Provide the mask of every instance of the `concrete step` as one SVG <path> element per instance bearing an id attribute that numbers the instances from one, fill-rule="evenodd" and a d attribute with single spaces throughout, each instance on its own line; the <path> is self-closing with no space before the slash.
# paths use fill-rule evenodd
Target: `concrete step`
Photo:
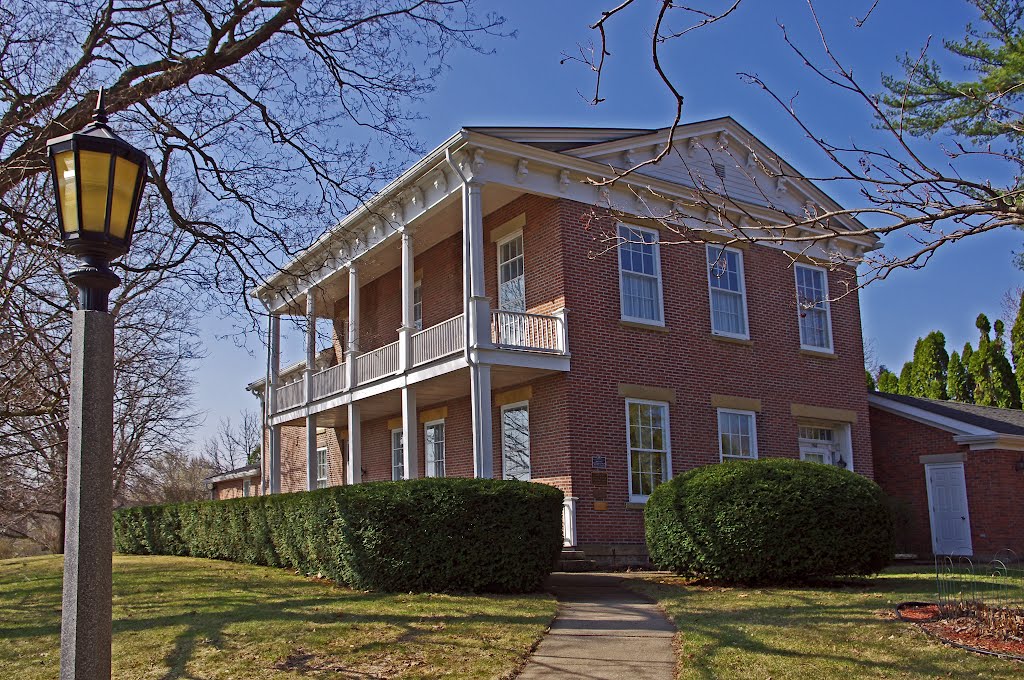
<path id="1" fill-rule="evenodd" d="M 566 549 L 561 550 L 561 559 L 585 559 L 585 554 L 582 550 Z"/>
<path id="2" fill-rule="evenodd" d="M 594 560 L 582 559 L 571 559 L 569 560 L 563 559 L 558 562 L 557 570 L 563 572 L 575 572 L 573 573 L 595 571 L 597 570 L 597 564 Z"/>

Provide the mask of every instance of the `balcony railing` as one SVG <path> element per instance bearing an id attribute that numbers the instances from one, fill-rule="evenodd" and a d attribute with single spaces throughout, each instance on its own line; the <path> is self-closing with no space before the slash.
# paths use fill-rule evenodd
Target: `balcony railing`
<path id="1" fill-rule="evenodd" d="M 501 310 L 494 310 L 492 314 L 492 341 L 497 347 L 533 351 L 558 352 L 563 350 L 563 320 L 557 316 Z"/>
<path id="2" fill-rule="evenodd" d="M 464 315 L 460 314 L 439 324 L 416 333 L 412 337 L 412 359 L 413 365 L 419 365 L 463 350 L 465 346 L 465 332 Z"/>
<path id="3" fill-rule="evenodd" d="M 356 379 L 359 384 L 397 373 L 399 369 L 399 344 L 397 341 L 358 356 L 356 360 Z"/>
<path id="4" fill-rule="evenodd" d="M 305 402 L 305 383 L 303 379 L 276 389 L 275 400 L 276 411 L 281 411 L 289 409 L 299 405 Z"/>
<path id="5" fill-rule="evenodd" d="M 346 364 L 342 363 L 328 368 L 313 375 L 313 399 L 319 399 L 324 398 L 345 390 L 347 386 L 346 371 Z"/>

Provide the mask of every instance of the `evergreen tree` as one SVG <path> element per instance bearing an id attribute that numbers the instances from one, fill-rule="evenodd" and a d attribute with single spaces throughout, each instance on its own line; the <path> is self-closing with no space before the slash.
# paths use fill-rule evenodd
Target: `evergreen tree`
<path id="1" fill-rule="evenodd" d="M 949 399 L 961 402 L 969 403 L 973 403 L 973 394 L 968 389 L 968 375 L 965 365 L 961 361 L 960 356 L 955 350 L 950 356 L 948 365 L 947 378 L 947 395 Z"/>
<path id="2" fill-rule="evenodd" d="M 991 371 L 995 385 L 996 397 L 996 405 L 1004 408 L 1021 409 L 1021 403 L 1020 390 L 1010 362 L 1007 357 L 1004 335 L 1005 327 L 1002 320 L 997 320 L 994 325 L 995 337 L 990 346 L 990 353 Z"/>
<path id="3" fill-rule="evenodd" d="M 965 342 L 964 346 L 961 353 L 961 363 L 966 375 L 966 386 L 967 396 L 966 403 L 974 403 L 974 399 L 975 383 L 974 378 L 970 371 L 970 362 L 973 355 L 973 348 L 969 342 Z"/>
<path id="4" fill-rule="evenodd" d="M 877 377 L 877 388 L 879 392 L 895 394 L 899 394 L 899 381 L 897 375 L 883 366 Z"/>
<path id="5" fill-rule="evenodd" d="M 989 359 L 989 348 L 991 341 L 989 335 L 992 326 L 984 314 L 979 314 L 976 320 L 976 326 L 980 332 L 978 349 L 971 354 L 968 366 L 969 373 L 974 383 L 974 403 L 984 406 L 997 406 L 997 399 L 994 382 L 991 373 L 991 365 Z"/>
<path id="6" fill-rule="evenodd" d="M 1011 347 L 1011 355 L 1014 367 L 1016 380 L 1019 392 L 1024 396 L 1024 295 L 1022 295 L 1019 304 L 1018 312 L 1010 333 Z"/>
<path id="7" fill-rule="evenodd" d="M 866 385 L 867 390 L 872 391 L 876 390 L 876 384 L 874 378 L 869 370 L 865 369 L 865 373 Z"/>
<path id="8" fill-rule="evenodd" d="M 898 393 L 902 395 L 914 396 L 913 380 L 913 361 L 908 361 L 903 366 L 899 375 L 898 384 Z"/>
<path id="9" fill-rule="evenodd" d="M 945 347 L 945 335 L 939 331 L 932 331 L 926 336 L 918 340 L 915 345 L 911 381 L 912 395 L 937 400 L 947 400 L 947 372 L 949 360 L 949 356 Z"/>

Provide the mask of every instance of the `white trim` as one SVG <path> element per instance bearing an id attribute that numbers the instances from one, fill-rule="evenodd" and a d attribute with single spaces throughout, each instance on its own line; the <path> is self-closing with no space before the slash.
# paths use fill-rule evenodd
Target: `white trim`
<path id="1" fill-rule="evenodd" d="M 966 485 L 966 475 L 963 462 L 955 463 L 933 463 L 924 465 L 926 480 L 926 491 L 929 515 L 932 549 L 934 554 L 960 554 L 958 553 L 939 553 L 936 538 L 936 526 L 934 514 L 934 506 L 932 500 L 931 478 L 930 471 L 936 468 L 960 468 L 964 493 L 964 515 L 967 526 L 967 551 L 964 555 L 973 555 L 972 529 L 969 511 L 969 500 Z"/>
<path id="2" fill-rule="evenodd" d="M 624 398 L 625 417 L 626 452 L 627 472 L 627 489 L 630 502 L 645 503 L 650 496 L 632 493 L 632 446 L 630 436 L 630 415 L 629 411 L 631 403 L 664 407 L 663 432 L 664 449 L 662 453 L 664 457 L 662 483 L 672 478 L 671 434 L 670 429 L 670 403 L 662 401 L 632 398 Z"/>
<path id="3" fill-rule="evenodd" d="M 830 352 L 834 351 L 834 343 L 831 316 L 831 306 L 829 298 L 829 292 L 828 271 L 821 267 L 803 263 L 794 263 L 794 282 L 797 306 L 798 335 L 801 349 L 816 351 L 823 351 Z M 801 268 L 820 272 L 822 276 L 823 289 L 827 338 L 827 346 L 808 345 L 803 342 L 802 333 L 800 327 L 801 315 L 801 302 L 799 296 L 799 285 L 798 272 Z"/>
<path id="4" fill-rule="evenodd" d="M 716 421 L 718 436 L 718 442 L 720 461 L 729 460 L 755 460 L 759 458 L 757 438 L 757 414 L 755 411 L 727 408 L 716 408 Z M 721 414 L 731 414 L 751 417 L 751 422 L 750 434 L 751 442 L 751 456 L 739 456 L 735 455 L 725 456 L 723 452 L 722 439 Z"/>
<path id="5" fill-rule="evenodd" d="M 869 405 L 923 424 L 930 425 L 957 435 L 979 435 L 991 437 L 999 436 L 994 431 L 931 412 L 924 409 L 886 398 L 880 394 L 868 394 L 868 401 Z"/>
<path id="6" fill-rule="evenodd" d="M 428 449 L 429 441 L 427 435 L 427 431 L 432 427 L 438 425 L 445 426 L 445 418 L 425 422 L 423 425 L 424 439 L 424 477 L 442 477 L 447 476 L 446 463 L 446 443 L 447 433 L 445 427 L 444 434 L 444 438 L 441 440 L 443 456 L 442 462 L 443 468 L 443 475 L 436 475 L 436 460 L 431 460 Z"/>
<path id="7" fill-rule="evenodd" d="M 508 479 L 508 472 L 506 464 L 507 459 L 505 455 L 505 413 L 510 410 L 520 409 L 525 408 L 527 416 L 527 461 L 529 466 L 524 481 L 530 481 L 532 478 L 532 437 L 529 430 L 530 414 L 529 400 L 525 400 L 508 404 L 501 406 L 500 413 L 500 425 L 502 472 L 502 479 Z"/>
<path id="8" fill-rule="evenodd" d="M 742 250 L 713 243 L 708 243 L 705 248 L 706 264 L 706 275 L 708 291 L 709 313 L 712 335 L 746 340 L 750 338 L 749 315 L 748 311 L 747 292 L 745 282 L 745 268 Z M 716 289 L 711 285 L 711 252 L 712 248 L 719 250 L 736 254 L 737 258 L 740 291 L 719 291 L 726 294 L 739 294 L 741 301 L 744 328 L 746 329 L 746 333 L 733 333 L 725 331 L 716 330 L 714 324 L 714 312 L 712 300 Z"/>
<path id="9" fill-rule="evenodd" d="M 660 257 L 660 234 L 658 230 L 639 226 L 620 221 L 616 226 L 616 237 L 620 239 L 619 232 L 622 227 L 654 235 L 655 240 L 649 245 L 653 246 L 654 277 L 657 282 L 657 300 L 659 319 L 629 316 L 625 315 L 625 307 L 621 250 L 624 242 L 619 242 L 616 248 L 616 265 L 618 269 L 620 310 L 620 320 L 664 327 L 665 323 L 663 281 Z M 636 273 L 640 276 L 648 277 L 652 275 Z"/>
<path id="10" fill-rule="evenodd" d="M 329 485 L 329 456 L 328 447 L 318 447 L 315 449 L 316 461 L 316 488 L 324 488 Z M 326 476 L 320 477 L 321 467 L 320 461 L 321 451 L 323 455 L 323 469 Z"/>
<path id="11" fill-rule="evenodd" d="M 814 419 L 797 419 L 798 449 L 801 460 L 806 460 L 802 445 L 803 438 L 799 436 L 799 427 L 806 427 L 828 429 L 833 432 L 833 441 L 838 451 L 848 462 L 848 470 L 855 471 L 852 446 L 852 428 L 851 423 L 845 422 Z"/>

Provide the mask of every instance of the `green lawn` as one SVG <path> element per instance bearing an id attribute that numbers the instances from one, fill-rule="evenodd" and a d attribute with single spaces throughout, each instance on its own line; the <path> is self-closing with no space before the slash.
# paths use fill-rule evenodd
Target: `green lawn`
<path id="1" fill-rule="evenodd" d="M 935 600 L 935 578 L 931 570 L 902 568 L 866 581 L 866 587 L 749 589 L 686 585 L 685 579 L 656 575 L 630 580 L 631 585 L 655 597 L 678 626 L 677 646 L 680 652 L 679 678 L 781 679 L 786 678 L 968 678 L 1007 679 L 1024 677 L 1024 664 L 955 650 L 931 639 L 911 624 L 881 618 L 879 612 L 890 612 L 897 603 L 910 600 Z"/>
<path id="2" fill-rule="evenodd" d="M 113 671 L 117 679 L 307 678 L 439 677 L 492 678 L 510 674 L 518 668 L 554 617 L 556 606 L 552 596 L 387 595 L 346 590 L 328 582 L 300 577 L 286 570 L 188 558 L 115 555 Z M 61 558 L 49 556 L 0 561 L 0 676 L 20 680 L 58 678 Z"/>

